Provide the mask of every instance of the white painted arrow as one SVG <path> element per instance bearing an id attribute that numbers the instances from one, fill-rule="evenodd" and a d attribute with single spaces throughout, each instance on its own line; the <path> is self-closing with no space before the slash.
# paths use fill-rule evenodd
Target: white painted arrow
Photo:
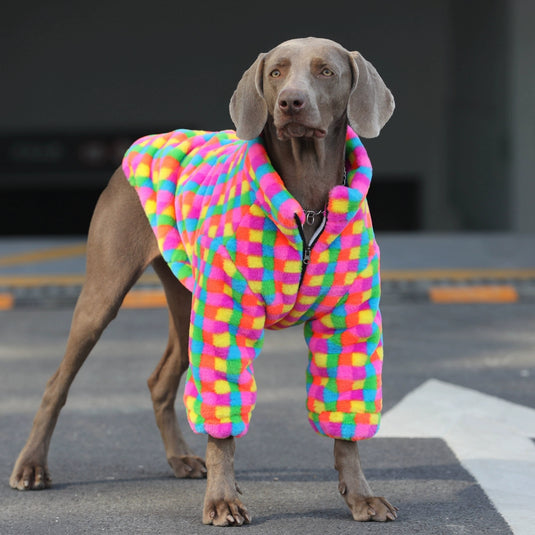
<path id="1" fill-rule="evenodd" d="M 535 528 L 535 446 L 531 438 L 535 437 L 535 410 L 466 388 L 432 379 L 426 382 L 410 393 L 397 405 L 384 415 L 378 437 L 438 437 L 444 439 L 463 465 L 475 478 L 516 535 L 533 535 Z"/>

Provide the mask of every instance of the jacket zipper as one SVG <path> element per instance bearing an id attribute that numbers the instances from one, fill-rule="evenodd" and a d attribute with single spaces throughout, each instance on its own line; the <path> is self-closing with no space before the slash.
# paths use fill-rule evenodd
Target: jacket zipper
<path id="1" fill-rule="evenodd" d="M 303 242 L 303 252 L 302 265 L 300 279 L 298 288 L 300 288 L 302 284 L 306 270 L 306 267 L 310 261 L 311 253 L 312 248 L 318 240 L 322 233 L 325 228 L 327 220 L 327 214 L 326 210 L 320 225 L 308 243 L 304 231 L 303 226 L 298 215 L 299 214 L 295 214 L 295 219 L 297 224 L 298 230 Z"/>

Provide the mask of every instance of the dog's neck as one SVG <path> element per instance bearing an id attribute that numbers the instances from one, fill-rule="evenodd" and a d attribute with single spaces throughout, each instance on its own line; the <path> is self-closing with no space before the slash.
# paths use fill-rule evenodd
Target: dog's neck
<path id="1" fill-rule="evenodd" d="M 336 125 L 331 126 L 327 135 L 323 138 L 291 138 L 287 140 L 277 139 L 276 130 L 270 117 L 264 129 L 263 135 L 267 152 L 275 169 L 279 174 L 288 190 L 304 209 L 317 211 L 325 209 L 331 189 L 343 183 L 347 122 L 345 118 Z"/>

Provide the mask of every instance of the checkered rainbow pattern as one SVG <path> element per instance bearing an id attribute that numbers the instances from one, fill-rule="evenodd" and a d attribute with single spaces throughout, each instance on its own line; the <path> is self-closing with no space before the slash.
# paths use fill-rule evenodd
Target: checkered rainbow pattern
<path id="1" fill-rule="evenodd" d="M 355 133 L 348 127 L 346 146 L 347 186 L 335 186 L 329 196 L 326 226 L 313 247 L 309 264 L 303 265 L 304 244 L 295 218 L 305 225 L 305 211 L 287 190 L 271 164 L 261 138 L 250 141 L 240 140 L 233 131 L 209 132 L 182 130 L 140 138 L 126 153 L 122 168 L 138 195 L 157 238 L 162 255 L 178 279 L 193 293 L 189 344 L 190 362 L 184 396 L 188 419 L 193 430 L 219 438 L 246 434 L 257 395 L 253 364 L 262 347 L 265 328 L 278 329 L 303 323 L 309 351 L 307 374 L 307 405 L 310 423 L 317 432 L 335 438 L 357 440 L 372 437 L 378 429 L 381 406 L 382 331 L 380 311 L 379 250 L 374 238 L 366 197 L 371 177 L 371 166 L 365 150 Z"/>

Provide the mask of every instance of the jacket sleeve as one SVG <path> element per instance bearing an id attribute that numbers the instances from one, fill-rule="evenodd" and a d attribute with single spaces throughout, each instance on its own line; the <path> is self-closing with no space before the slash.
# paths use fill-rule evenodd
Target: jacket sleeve
<path id="1" fill-rule="evenodd" d="M 383 356 L 382 325 L 379 304 L 380 287 L 379 283 L 378 262 L 373 259 L 359 279 L 360 289 L 347 293 L 331 313 L 310 321 L 305 326 L 305 335 L 309 348 L 309 363 L 307 371 L 307 406 L 311 425 L 319 433 L 330 437 L 355 441 L 373 436 L 378 430 L 382 405 L 381 373 Z M 363 278 L 367 280 L 367 284 L 362 284 Z M 363 285 L 368 290 L 362 291 Z"/>
<path id="2" fill-rule="evenodd" d="M 194 432 L 208 434 L 216 438 L 238 437 L 246 434 L 256 399 L 256 385 L 253 373 L 253 362 L 260 351 L 263 342 L 265 318 L 264 308 L 222 246 L 215 250 L 198 246 L 198 270 L 193 291 L 189 349 L 190 363 L 184 397 L 189 422 Z"/>

